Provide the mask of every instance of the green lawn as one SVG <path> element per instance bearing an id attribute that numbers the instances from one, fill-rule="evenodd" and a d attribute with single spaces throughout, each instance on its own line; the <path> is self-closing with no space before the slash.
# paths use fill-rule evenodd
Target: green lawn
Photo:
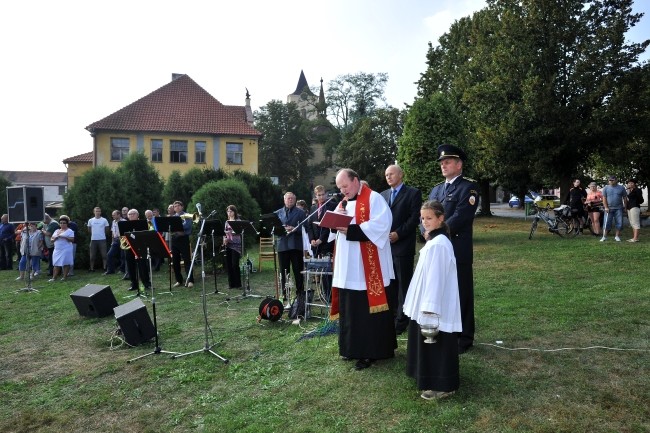
<path id="1" fill-rule="evenodd" d="M 563 239 L 539 229 L 532 241 L 528 239 L 529 222 L 503 218 L 478 218 L 475 223 L 475 294 L 477 333 L 476 348 L 461 356 L 461 387 L 457 394 L 446 401 L 432 402 L 421 399 L 413 381 L 404 374 L 406 340 L 400 339 L 396 357 L 359 372 L 339 359 L 335 335 L 300 338 L 328 324 L 315 318 L 299 326 L 286 322 L 256 322 L 260 299 L 228 300 L 225 294 L 209 295 L 207 309 L 213 350 L 231 361 L 227 365 L 206 351 L 175 360 L 161 353 L 127 364 L 127 360 L 152 351 L 153 342 L 130 349 L 112 337 L 116 328 L 114 316 L 95 319 L 80 317 L 68 294 L 89 283 L 110 285 L 120 305 L 126 302 L 128 284 L 115 275 L 109 276 L 77 270 L 69 282 L 48 283 L 42 278 L 33 283 L 40 293 L 15 293 L 24 283 L 14 281 L 18 271 L 0 271 L 2 309 L 0 313 L 0 432 L 13 432 L 410 432 L 650 432 L 650 270 L 650 237 L 644 228 L 640 243 L 601 243 L 593 236 Z M 174 295 L 161 294 L 156 297 L 162 349 L 183 352 L 203 349 L 205 341 L 200 272 L 193 289 L 174 289 Z M 269 262 L 263 271 L 252 274 L 252 292 L 267 296 L 275 291 Z M 154 281 L 157 291 L 167 291 L 169 283 L 167 272 L 157 272 Z M 213 275 L 205 275 L 206 292 L 214 292 Z M 219 291 L 225 291 L 225 275 L 217 275 Z M 144 301 L 151 315 L 151 301 Z"/>

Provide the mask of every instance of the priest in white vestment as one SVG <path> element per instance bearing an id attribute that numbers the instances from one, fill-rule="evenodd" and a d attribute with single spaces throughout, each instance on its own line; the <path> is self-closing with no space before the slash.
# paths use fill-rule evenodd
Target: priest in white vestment
<path id="1" fill-rule="evenodd" d="M 349 227 L 337 227 L 333 269 L 331 318 L 339 318 L 339 353 L 345 359 L 357 359 L 355 367 L 358 371 L 369 367 L 375 360 L 393 357 L 397 346 L 392 314 L 389 310 L 386 298 L 386 289 L 394 275 L 390 245 L 388 237 L 392 222 L 392 214 L 386 202 L 380 194 L 361 184 L 358 174 L 350 169 L 341 169 L 336 177 L 336 184 L 344 197 L 336 210 L 353 217 Z"/>

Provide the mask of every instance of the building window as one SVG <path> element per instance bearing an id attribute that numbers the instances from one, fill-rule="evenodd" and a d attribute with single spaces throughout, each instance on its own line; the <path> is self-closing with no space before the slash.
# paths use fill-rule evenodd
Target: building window
<path id="1" fill-rule="evenodd" d="M 111 137 L 111 161 L 121 161 L 127 157 L 129 153 L 130 144 L 128 138 L 119 138 Z"/>
<path id="2" fill-rule="evenodd" d="M 58 188 L 58 195 L 62 196 L 65 195 L 66 191 L 66 186 L 64 185 L 59 185 Z"/>
<path id="3" fill-rule="evenodd" d="M 170 143 L 171 150 L 170 153 L 170 162 L 175 163 L 187 163 L 188 147 L 188 142 L 185 140 L 171 140 Z"/>
<path id="4" fill-rule="evenodd" d="M 243 143 L 226 143 L 226 158 L 227 164 L 231 164 L 242 165 L 243 163 Z"/>
<path id="5" fill-rule="evenodd" d="M 160 139 L 152 139 L 151 142 L 151 161 L 154 162 L 162 162 L 163 160 L 163 141 Z"/>
<path id="6" fill-rule="evenodd" d="M 206 160 L 206 142 L 204 141 L 195 141 L 195 163 L 200 164 L 205 164 Z"/>

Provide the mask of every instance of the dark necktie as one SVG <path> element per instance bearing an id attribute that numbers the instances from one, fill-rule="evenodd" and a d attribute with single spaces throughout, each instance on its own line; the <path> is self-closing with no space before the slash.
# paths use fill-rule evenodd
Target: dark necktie
<path id="1" fill-rule="evenodd" d="M 321 221 L 323 215 L 323 211 L 324 207 L 322 204 L 319 208 L 318 213 L 317 220 L 320 221 Z"/>
<path id="2" fill-rule="evenodd" d="M 395 200 L 397 194 L 397 190 L 395 189 L 393 189 L 391 193 L 391 196 L 389 206 L 392 206 Z"/>
<path id="3" fill-rule="evenodd" d="M 442 200 L 444 201 L 446 199 L 447 195 L 448 188 L 450 184 L 451 183 L 445 182 L 444 188 L 443 189 L 443 193 Z"/>

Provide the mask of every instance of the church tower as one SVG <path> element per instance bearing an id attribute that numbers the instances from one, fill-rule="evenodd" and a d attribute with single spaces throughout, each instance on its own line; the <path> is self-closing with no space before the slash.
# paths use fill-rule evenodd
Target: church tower
<path id="1" fill-rule="evenodd" d="M 303 118 L 310 120 L 316 120 L 319 116 L 319 110 L 320 100 L 310 89 L 303 70 L 301 70 L 300 76 L 295 91 L 287 96 L 287 103 L 294 102 L 297 106 Z M 322 83 L 321 79 L 321 94 L 323 94 Z M 324 103 L 324 95 L 323 97 L 323 105 Z"/>

